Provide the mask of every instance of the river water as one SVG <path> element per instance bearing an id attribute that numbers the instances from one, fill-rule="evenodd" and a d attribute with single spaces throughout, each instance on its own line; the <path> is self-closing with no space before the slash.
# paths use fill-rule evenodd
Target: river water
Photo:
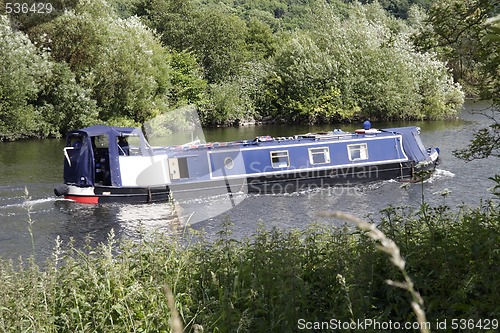
<path id="1" fill-rule="evenodd" d="M 231 229 L 235 238 L 251 236 L 259 226 L 284 228 L 302 228 L 312 223 L 340 223 L 319 217 L 317 213 L 332 210 L 343 210 L 361 216 L 377 213 L 390 205 L 419 207 L 422 197 L 422 184 L 408 184 L 404 186 L 396 181 L 382 181 L 348 187 L 338 187 L 281 195 L 237 195 L 230 200 L 224 196 L 172 203 L 140 205 L 111 204 L 95 205 L 78 204 L 56 198 L 53 194 L 53 188 L 62 182 L 63 162 L 62 148 L 65 142 L 61 139 L 50 139 L 5 143 L 0 143 L 0 258 L 16 259 L 34 254 L 38 261 L 50 256 L 58 236 L 65 244 L 72 238 L 77 245 L 82 244 L 88 239 L 94 244 L 104 241 L 111 230 L 119 237 L 135 239 L 154 232 L 173 234 L 183 233 L 186 228 L 204 231 L 207 238 L 214 238 L 221 229 L 221 224 L 229 218 L 233 223 Z M 475 131 L 488 125 L 489 121 L 486 117 L 471 113 L 471 111 L 487 110 L 489 104 L 484 102 L 467 102 L 457 119 L 444 121 L 374 123 L 379 128 L 415 125 L 422 128 L 421 136 L 425 146 L 438 146 L 441 150 L 442 162 L 432 177 L 423 184 L 423 192 L 426 201 L 431 204 L 446 204 L 455 208 L 463 205 L 476 206 L 482 201 L 493 197 L 489 189 L 494 183 L 487 179 L 500 171 L 498 160 L 493 158 L 466 163 L 454 157 L 452 151 L 466 146 Z M 288 126 L 267 125 L 235 128 L 206 129 L 204 133 L 207 141 L 225 141 L 241 139 L 251 139 L 259 135 L 288 136 L 301 133 L 330 130 L 337 127 L 347 130 L 354 130 L 359 125 Z"/>

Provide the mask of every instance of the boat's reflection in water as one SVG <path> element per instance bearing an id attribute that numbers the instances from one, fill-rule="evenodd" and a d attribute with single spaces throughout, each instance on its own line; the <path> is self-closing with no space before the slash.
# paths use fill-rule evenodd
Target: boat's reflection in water
<path id="1" fill-rule="evenodd" d="M 157 236 L 182 239 L 191 234 L 191 230 L 195 229 L 200 230 L 205 228 L 203 221 L 216 220 L 223 220 L 224 213 L 228 212 L 235 207 L 247 197 L 245 193 L 236 193 L 236 194 L 205 197 L 199 197 L 195 199 L 185 199 L 159 203 L 139 204 L 109 203 L 93 205 L 77 203 L 66 200 L 55 200 L 54 205 L 63 218 L 46 225 L 46 228 L 50 229 L 48 239 L 53 240 L 60 237 L 64 244 L 72 243 L 75 248 L 81 249 L 89 245 L 93 247 L 107 242 L 111 233 L 116 240 L 128 240 L 135 242 L 153 238 Z M 42 225 L 36 222 L 35 226 Z M 219 228 L 219 223 L 215 222 Z"/>
<path id="2" fill-rule="evenodd" d="M 200 222 L 209 220 L 227 212 L 235 207 L 245 199 L 247 195 L 244 193 L 235 193 L 222 195 L 189 199 L 175 200 L 163 203 L 143 204 L 138 205 L 122 204 L 110 205 L 116 207 L 116 220 L 119 225 L 122 235 L 128 238 L 135 239 L 156 234 L 168 235 L 183 234 L 186 230 Z M 105 204 L 100 206 L 104 208 Z"/>
<path id="3" fill-rule="evenodd" d="M 156 203 L 154 204 L 143 204 L 139 205 L 123 204 L 116 204 L 116 221 L 120 228 L 122 236 L 132 239 L 140 239 L 145 236 L 150 236 L 154 234 L 162 234 L 167 235 L 180 233 L 182 227 L 173 207 L 170 203 Z"/>

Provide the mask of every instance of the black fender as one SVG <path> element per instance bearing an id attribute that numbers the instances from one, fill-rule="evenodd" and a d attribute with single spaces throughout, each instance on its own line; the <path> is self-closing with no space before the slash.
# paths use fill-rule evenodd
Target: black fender
<path id="1" fill-rule="evenodd" d="M 63 184 L 64 185 L 60 185 L 54 188 L 54 192 L 56 196 L 63 196 L 68 194 L 69 192 L 69 187 L 67 185 Z"/>

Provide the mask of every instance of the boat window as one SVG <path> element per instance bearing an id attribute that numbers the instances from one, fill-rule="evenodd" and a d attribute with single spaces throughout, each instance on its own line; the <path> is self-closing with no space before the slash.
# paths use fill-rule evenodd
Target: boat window
<path id="1" fill-rule="evenodd" d="M 180 174 L 180 178 L 189 178 L 189 175 L 188 162 L 187 158 L 178 158 L 179 170 Z"/>
<path id="2" fill-rule="evenodd" d="M 189 178 L 189 173 L 187 157 L 181 157 L 177 158 L 171 158 L 168 160 L 171 180 L 172 179 L 180 179 Z"/>
<path id="3" fill-rule="evenodd" d="M 273 168 L 280 168 L 289 167 L 290 165 L 288 151 L 274 151 L 270 153 L 271 155 L 271 163 Z"/>
<path id="4" fill-rule="evenodd" d="M 94 182 L 99 184 L 106 185 L 111 185 L 111 171 L 109 157 L 109 152 L 108 148 L 109 144 L 107 135 L 100 135 L 91 137 L 92 146 L 94 154 L 95 167 Z"/>
<path id="5" fill-rule="evenodd" d="M 234 165 L 234 160 L 230 157 L 226 157 L 224 160 L 224 164 L 225 168 L 231 170 L 229 169 L 233 169 Z"/>
<path id="6" fill-rule="evenodd" d="M 323 164 L 330 163 L 330 159 L 329 148 L 327 147 L 319 147 L 317 148 L 309 148 L 309 158 L 310 164 L 314 165 L 317 164 Z"/>
<path id="7" fill-rule="evenodd" d="M 109 143 L 108 142 L 108 136 L 106 135 L 102 135 L 98 136 L 95 136 L 94 139 L 94 143 L 96 148 L 108 148 Z"/>
<path id="8" fill-rule="evenodd" d="M 140 148 L 141 144 L 140 141 L 140 137 L 131 135 L 125 137 L 127 141 L 127 145 L 128 153 L 124 154 L 124 155 L 129 156 L 137 155 L 141 155 L 141 151 Z M 120 155 L 123 155 L 121 152 Z M 119 143 L 118 145 L 121 147 Z"/>
<path id="9" fill-rule="evenodd" d="M 80 149 L 82 145 L 83 140 L 81 136 L 79 135 L 73 135 L 68 142 L 68 147 L 72 147 L 75 149 Z"/>
<path id="10" fill-rule="evenodd" d="M 368 150 L 367 145 L 368 144 L 364 143 L 362 144 L 358 144 L 348 145 L 348 156 L 350 161 L 363 160 L 367 160 L 368 158 Z"/>
<path id="11" fill-rule="evenodd" d="M 130 152 L 129 145 L 129 144 L 126 137 L 122 136 L 121 135 L 118 139 L 117 146 L 118 144 L 118 151 L 119 155 L 128 156 Z"/>

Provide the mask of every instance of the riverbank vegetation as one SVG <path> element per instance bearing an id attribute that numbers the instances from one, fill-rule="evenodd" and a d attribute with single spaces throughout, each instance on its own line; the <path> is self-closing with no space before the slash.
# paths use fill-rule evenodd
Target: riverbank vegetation
<path id="1" fill-rule="evenodd" d="M 405 269 L 423 300 L 423 308 L 434 331 L 436 323 L 448 320 L 447 331 L 451 331 L 451 318 L 468 319 L 462 332 L 494 331 L 499 319 L 500 273 L 498 263 L 500 259 L 500 219 L 498 202 L 483 202 L 479 208 L 462 208 L 453 212 L 446 206 L 430 207 L 424 203 L 419 209 L 389 207 L 373 220 L 385 235 L 396 242 L 403 259 L 397 259 L 387 242 L 379 243 L 379 233 L 371 234 L 350 226 L 312 225 L 302 230 L 267 230 L 264 226 L 248 239 L 236 240 L 231 237 L 231 222 L 224 223 L 216 241 L 207 241 L 199 234 L 180 239 L 158 235 L 134 241 L 117 241 L 111 233 L 107 243 L 94 247 L 76 248 L 57 239 L 52 255 L 42 267 L 30 259 L 0 262 L 0 332 L 169 332 L 175 303 L 175 319 L 180 321 L 186 332 L 295 332 L 313 322 L 350 323 L 369 319 L 382 323 L 416 322 L 410 293 L 396 286 L 404 287 L 401 266 Z M 366 326 L 366 332 L 390 331 Z"/>
<path id="2" fill-rule="evenodd" d="M 368 117 L 372 119 L 438 119 L 454 115 L 463 103 L 462 85 L 469 94 L 479 94 L 498 84 L 498 76 L 491 74 L 486 85 L 483 74 L 498 67 L 497 47 L 483 38 L 488 32 L 488 19 L 499 12 L 495 1 L 477 0 L 464 2 L 459 0 L 358 2 L 334 0 L 287 1 L 137 0 L 81 0 L 65 2 L 53 1 L 53 13 L 41 15 L 32 13 L 0 15 L 0 140 L 59 135 L 67 130 L 97 123 L 137 126 L 156 116 L 187 105 L 195 105 L 204 125 L 228 125 L 246 121 L 285 122 L 339 122 Z M 464 26 L 454 31 L 456 38 L 443 42 L 454 23 Z"/>

